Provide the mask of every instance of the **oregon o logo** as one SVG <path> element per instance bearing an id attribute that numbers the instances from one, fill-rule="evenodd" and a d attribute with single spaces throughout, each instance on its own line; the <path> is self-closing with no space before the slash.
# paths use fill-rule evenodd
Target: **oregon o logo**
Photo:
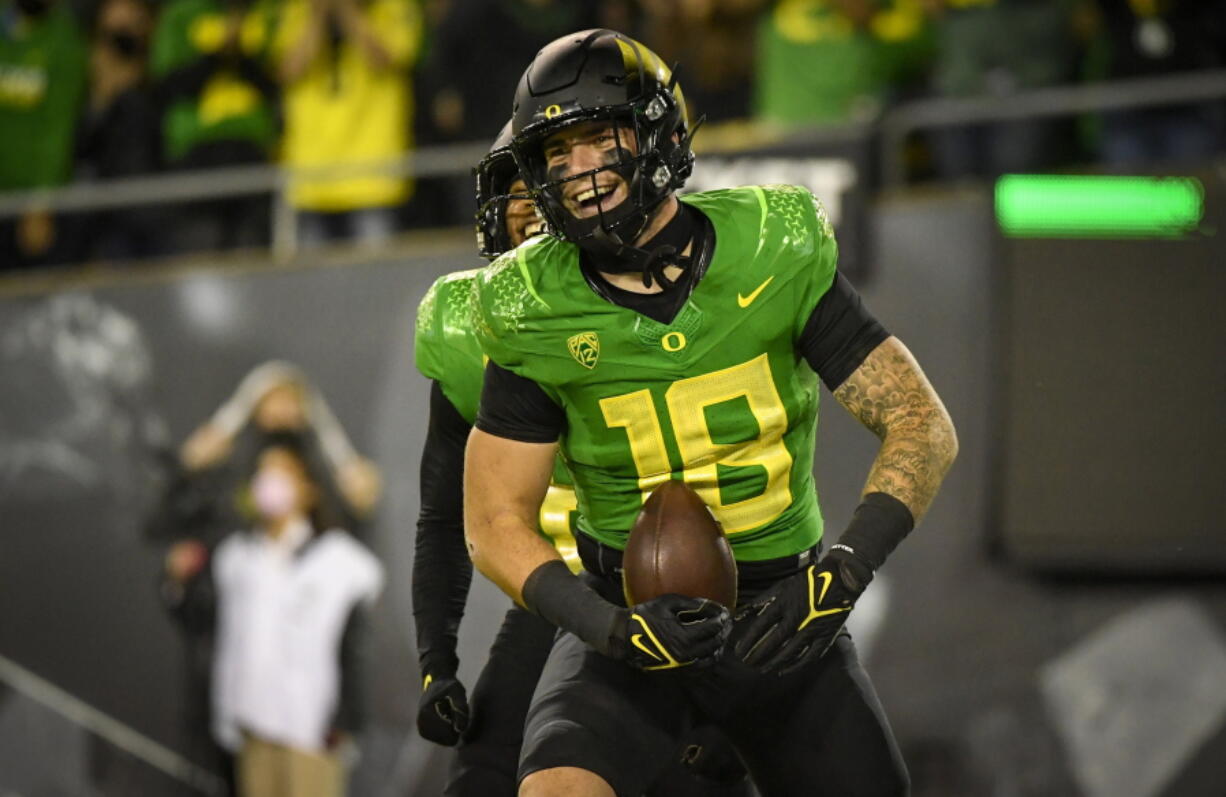
<path id="1" fill-rule="evenodd" d="M 547 107 L 545 111 L 545 116 L 547 119 L 551 119 L 557 116 L 561 113 L 560 105 L 554 104 Z"/>
<path id="2" fill-rule="evenodd" d="M 670 331 L 661 338 L 661 344 L 663 349 L 669 352 L 675 352 L 684 348 L 687 344 L 686 338 L 681 332 L 675 331 Z"/>

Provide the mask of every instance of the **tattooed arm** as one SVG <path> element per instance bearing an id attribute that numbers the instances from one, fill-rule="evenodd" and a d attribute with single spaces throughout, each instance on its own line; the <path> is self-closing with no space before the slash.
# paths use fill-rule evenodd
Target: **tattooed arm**
<path id="1" fill-rule="evenodd" d="M 917 524 L 926 512 L 958 451 L 957 436 L 947 410 L 910 352 L 896 337 L 890 337 L 874 349 L 863 362 L 834 392 L 836 399 L 866 427 L 883 440 L 861 495 L 882 491 L 907 505 Z"/>
<path id="2" fill-rule="evenodd" d="M 810 325 L 849 345 L 835 348 L 858 355 L 873 341 L 880 341 L 854 370 L 838 385 L 833 394 L 859 421 L 880 437 L 882 442 L 858 505 L 844 531 L 818 561 L 770 587 L 738 610 L 738 627 L 733 633 L 735 656 L 761 671 L 784 673 L 803 665 L 807 658 L 826 654 L 854 606 L 895 547 L 906 537 L 924 514 L 958 451 L 954 428 L 944 406 L 906 347 L 894 337 L 884 337 L 885 331 L 861 310 L 848 286 L 841 287 L 845 301 L 830 323 L 815 322 Z M 840 366 L 839 356 L 823 357 L 819 346 L 808 345 L 805 356 L 818 361 L 814 370 L 825 377 L 853 364 L 855 357 Z M 863 330 L 857 335 L 844 335 L 848 329 Z"/>

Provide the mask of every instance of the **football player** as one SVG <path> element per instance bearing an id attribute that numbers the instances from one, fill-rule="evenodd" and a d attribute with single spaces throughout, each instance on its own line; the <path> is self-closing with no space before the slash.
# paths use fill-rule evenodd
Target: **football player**
<path id="1" fill-rule="evenodd" d="M 471 327 L 469 306 L 475 270 L 447 274 L 436 281 L 420 304 L 416 321 L 415 354 L 418 371 L 432 380 L 428 431 L 421 461 L 421 501 L 413 575 L 413 604 L 422 681 L 417 723 L 422 738 L 457 749 L 444 794 L 462 797 L 496 797 L 515 794 L 517 768 L 526 711 L 557 629 L 539 616 L 514 606 L 508 611 L 470 698 L 458 677 L 457 636 L 471 581 L 472 565 L 464 545 L 461 491 L 464 449 L 481 392 L 483 359 Z M 479 253 L 490 260 L 544 231 L 544 224 L 518 175 L 510 149 L 509 123 L 477 168 L 477 237 Z M 676 797 L 742 797 L 750 792 L 745 770 L 725 742 L 707 729 L 687 736 L 651 793 Z M 574 572 L 580 569 L 570 522 L 577 502 L 567 469 L 558 461 L 537 519 L 540 534 Z"/>
<path id="2" fill-rule="evenodd" d="M 619 33 L 596 29 L 561 38 L 542 49 L 525 71 L 515 95 L 512 151 L 556 238 L 538 237 L 479 272 L 474 285 L 475 326 L 489 363 L 467 453 L 464 496 L 467 543 L 476 566 L 521 605 L 563 628 L 552 649 L 524 728 L 520 795 L 637 795 L 660 769 L 680 734 L 697 721 L 712 721 L 732 740 L 764 797 L 820 793 L 845 796 L 906 794 L 908 777 L 887 719 L 842 624 L 875 572 L 927 509 L 957 451 L 955 431 L 944 406 L 909 351 L 872 316 L 837 269 L 837 248 L 826 212 L 808 190 L 793 186 L 746 187 L 677 197 L 693 165 L 684 97 L 669 69 L 648 49 Z M 627 608 L 619 580 L 620 552 L 645 495 L 665 479 L 682 479 L 696 489 L 721 522 L 737 559 L 740 590 L 735 616 L 712 602 L 669 594 Z M 881 442 L 854 516 L 832 545 L 826 543 L 812 475 L 819 379 Z M 577 578 L 535 528 L 559 448 L 575 482 L 578 505 L 577 547 L 586 571 Z"/>

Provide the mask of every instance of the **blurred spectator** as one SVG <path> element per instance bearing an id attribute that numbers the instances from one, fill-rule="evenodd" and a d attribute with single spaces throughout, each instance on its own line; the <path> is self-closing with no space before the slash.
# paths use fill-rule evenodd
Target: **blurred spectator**
<path id="1" fill-rule="evenodd" d="M 330 408 L 299 368 L 284 362 L 270 361 L 250 371 L 230 398 L 186 440 L 169 466 L 170 476 L 160 505 L 148 523 L 147 534 L 158 542 L 171 543 L 166 559 L 171 570 L 186 572 L 197 570 L 224 535 L 248 524 L 243 486 L 256 452 L 277 435 L 293 433 L 303 437 L 302 447 L 311 463 L 322 463 L 316 489 L 349 530 L 358 531 L 372 512 L 381 491 L 378 468 L 356 453 Z M 214 644 L 211 624 L 186 622 L 185 637 L 186 742 L 195 760 L 227 776 L 233 775 L 228 754 L 214 743 L 209 733 L 209 683 Z M 181 597 L 173 591 L 167 598 L 173 607 Z"/>
<path id="2" fill-rule="evenodd" d="M 1097 75 L 1109 79 L 1136 78 L 1226 66 L 1226 3 L 1221 0 L 1096 0 L 1101 26 L 1099 41 L 1102 60 Z M 1110 166 L 1127 167 L 1154 162 L 1183 163 L 1207 160 L 1219 146 L 1223 126 L 1221 102 L 1216 104 L 1168 105 L 1104 113 L 1101 134 L 1101 159 Z"/>
<path id="3" fill-rule="evenodd" d="M 759 24 L 755 100 L 756 116 L 764 121 L 787 124 L 835 123 L 870 119 L 891 100 L 898 87 L 917 76 L 931 45 L 925 16 L 917 0 L 778 0 Z"/>
<path id="4" fill-rule="evenodd" d="M 75 180 L 109 179 L 136 176 L 156 171 L 160 161 L 157 108 L 146 79 L 149 42 L 153 24 L 153 14 L 147 0 L 102 0 L 96 16 L 90 47 L 89 98 L 77 132 Z M 128 259 L 160 253 L 162 232 L 157 211 L 146 208 L 89 213 L 82 219 L 71 260 L 75 261 Z"/>
<path id="5" fill-rule="evenodd" d="M 245 0 L 170 0 L 161 13 L 154 33 L 151 64 L 164 110 L 162 133 L 166 166 L 176 169 L 202 169 L 268 162 L 278 136 L 276 85 L 264 67 L 272 2 L 252 4 Z M 189 251 L 264 245 L 268 241 L 269 203 L 265 197 L 229 198 L 185 205 L 172 234 L 176 248 Z"/>
<path id="6" fill-rule="evenodd" d="M 423 106 L 417 122 L 425 140 L 437 142 L 491 141 L 510 114 L 514 92 L 521 73 L 542 46 L 567 33 L 597 27 L 630 30 L 628 4 L 622 0 L 454 0 L 445 4 L 429 42 L 430 53 L 418 82 Z M 425 226 L 465 223 L 472 219 L 472 181 L 467 174 L 446 180 L 428 181 L 422 199 L 411 208 L 414 223 Z M 475 54 L 496 54 L 499 68 L 491 68 L 489 60 Z"/>
<path id="7" fill-rule="evenodd" d="M 0 192 L 58 186 L 68 181 L 72 154 L 72 140 L 85 79 L 85 50 L 77 24 L 69 10 L 55 0 L 0 0 Z M 0 267 L 56 263 L 57 227 L 55 216 L 46 209 L 32 208 L 16 220 L 0 220 Z"/>
<path id="8" fill-rule="evenodd" d="M 922 0 L 936 20 L 938 53 L 933 75 L 934 93 L 948 97 L 994 96 L 1003 99 L 1018 92 L 1070 82 L 1074 76 L 1079 49 L 1076 16 L 1087 0 Z M 993 124 L 943 129 L 932 137 L 937 173 L 941 178 L 954 179 L 975 175 L 995 176 L 1005 172 L 1026 171 L 1048 167 L 1067 155 L 1060 142 L 1072 140 L 1066 120 L 1030 119 Z"/>
<path id="9" fill-rule="evenodd" d="M 750 115 L 752 79 L 756 53 L 753 40 L 745 35 L 755 27 L 767 0 L 640 0 L 644 13 L 642 40 L 650 45 L 667 64 L 686 64 L 681 80 L 685 84 L 687 105 L 692 122 L 703 116 L 713 122 L 744 118 Z"/>
<path id="10" fill-rule="evenodd" d="M 192 474 L 231 470 L 246 459 L 241 444 L 244 433 L 249 431 L 254 438 L 245 440 L 248 451 L 259 446 L 262 438 L 272 433 L 291 431 L 305 434 L 312 457 L 317 457 L 326 467 L 330 478 L 325 486 L 336 491 L 348 527 L 360 526 L 373 512 L 381 491 L 379 471 L 370 461 L 358 454 L 324 398 L 299 368 L 284 361 L 269 361 L 258 366 L 245 376 L 232 396 L 215 411 L 210 419 L 193 432 L 183 444 L 179 456 L 183 469 Z"/>
<path id="11" fill-rule="evenodd" d="M 576 2 L 565 0 L 463 0 L 450 3 L 434 34 L 428 70 L 433 97 L 430 113 L 437 132 L 443 139 L 469 141 L 491 139 L 511 113 L 511 102 L 519 77 L 540 48 L 554 39 L 570 32 L 606 26 L 607 13 L 614 13 L 619 3 Z M 488 61 L 474 55 L 497 53 L 499 63 L 506 67 L 491 69 Z"/>
<path id="12" fill-rule="evenodd" d="M 284 0 L 276 43 L 277 68 L 285 91 L 285 133 L 282 157 L 286 165 L 297 168 L 375 164 L 400 158 L 409 150 L 412 101 L 409 70 L 418 55 L 422 34 L 421 12 L 415 0 Z M 341 179 L 293 178 L 290 200 L 299 213 L 299 236 L 304 245 L 348 237 L 370 245 L 385 241 L 395 232 L 396 208 L 410 196 L 413 186 L 406 177 L 359 175 Z"/>
<path id="13" fill-rule="evenodd" d="M 320 481 L 302 447 L 302 437 L 282 432 L 268 438 L 247 485 L 255 517 L 254 528 L 225 537 L 210 560 L 200 555 L 184 556 L 178 547 L 167 556 L 165 597 L 176 616 L 196 634 L 214 628 L 217 641 L 212 670 L 212 730 L 218 742 L 237 755 L 238 792 L 245 797 L 344 795 L 346 753 L 364 721 L 363 672 L 365 614 L 383 587 L 383 568 L 372 553 L 328 520 Z"/>

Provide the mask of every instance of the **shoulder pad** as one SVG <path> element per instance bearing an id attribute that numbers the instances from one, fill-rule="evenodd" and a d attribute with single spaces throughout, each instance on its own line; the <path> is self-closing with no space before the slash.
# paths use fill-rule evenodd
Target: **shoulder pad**
<path id="1" fill-rule="evenodd" d="M 419 304 L 415 321 L 414 340 L 415 359 L 418 370 L 428 378 L 438 378 L 441 367 L 442 353 L 448 328 L 469 329 L 471 325 L 473 289 L 478 270 L 473 269 L 446 274 L 437 279 L 431 286 Z"/>

